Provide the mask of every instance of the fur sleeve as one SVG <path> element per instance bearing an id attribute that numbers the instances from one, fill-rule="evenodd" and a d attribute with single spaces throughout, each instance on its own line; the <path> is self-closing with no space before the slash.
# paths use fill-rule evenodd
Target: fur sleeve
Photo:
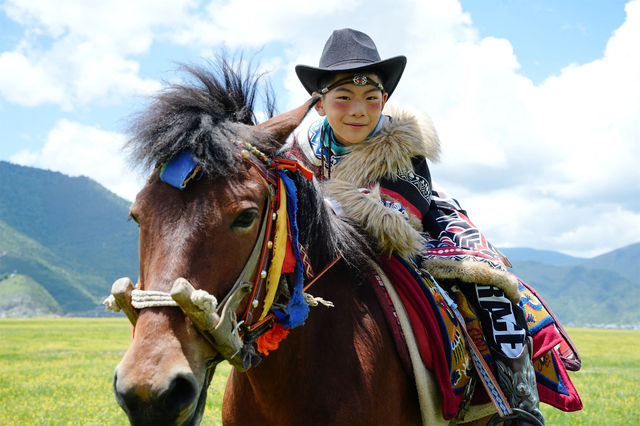
<path id="1" fill-rule="evenodd" d="M 421 234 L 401 215 L 385 206 L 380 202 L 381 198 L 378 186 L 372 189 L 370 193 L 366 194 L 361 193 L 357 186 L 341 180 L 333 179 L 324 183 L 325 194 L 339 204 L 344 216 L 358 224 L 366 233 L 372 237 L 381 252 L 390 254 L 394 253 L 404 258 L 409 259 L 421 253 L 425 242 Z"/>

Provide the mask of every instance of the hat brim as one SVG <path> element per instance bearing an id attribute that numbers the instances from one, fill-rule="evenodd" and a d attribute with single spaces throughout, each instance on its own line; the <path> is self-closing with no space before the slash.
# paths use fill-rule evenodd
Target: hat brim
<path id="1" fill-rule="evenodd" d="M 320 83 L 325 76 L 332 74 L 343 72 L 375 72 L 381 74 L 385 91 L 390 97 L 395 89 L 403 73 L 406 63 L 406 56 L 397 56 L 388 59 L 376 62 L 370 62 L 354 61 L 342 63 L 325 68 L 297 65 L 295 69 L 297 75 L 302 84 L 309 94 L 320 91 Z"/>

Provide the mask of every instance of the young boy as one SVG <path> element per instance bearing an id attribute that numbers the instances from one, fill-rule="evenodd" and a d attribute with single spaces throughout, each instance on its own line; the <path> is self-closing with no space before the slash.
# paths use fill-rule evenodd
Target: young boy
<path id="1" fill-rule="evenodd" d="M 478 312 L 485 336 L 495 359 L 499 382 L 512 406 L 526 410 L 544 422 L 538 407 L 538 399 L 524 315 L 518 305 L 519 295 L 516 278 L 506 270 L 507 261 L 484 237 L 470 221 L 457 202 L 433 187 L 426 159 L 438 160 L 439 140 L 429 120 L 403 111 L 383 108 L 399 82 L 406 64 L 404 55 L 382 60 L 372 39 L 364 33 L 350 29 L 333 31 L 323 50 L 318 67 L 298 65 L 295 72 L 309 94 L 322 96 L 314 108 L 322 118 L 294 136 L 291 151 L 313 169 L 317 177 L 323 180 L 335 212 L 356 222 L 373 237 L 382 252 L 396 254 L 406 259 L 419 261 L 444 287 L 459 286 Z"/>

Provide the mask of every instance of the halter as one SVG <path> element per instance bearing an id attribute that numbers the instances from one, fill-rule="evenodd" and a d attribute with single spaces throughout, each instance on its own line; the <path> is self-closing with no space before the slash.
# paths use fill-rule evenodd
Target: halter
<path id="1" fill-rule="evenodd" d="M 287 196 L 280 171 L 300 172 L 310 181 L 314 174 L 296 161 L 269 157 L 247 142 L 235 141 L 244 162 L 256 169 L 266 182 L 269 189 L 265 208 L 257 238 L 249 258 L 228 294 L 219 304 L 216 297 L 203 290 L 195 290 L 185 278 L 177 278 L 170 293 L 135 289 L 130 279 L 123 277 L 114 283 L 111 295 L 104 302 L 108 309 L 116 312 L 122 309 L 135 327 L 139 310 L 150 307 L 180 307 L 191 320 L 208 343 L 224 358 L 241 371 L 245 371 L 259 362 L 260 358 L 253 346 L 253 342 L 273 327 L 278 317 L 271 309 L 279 287 L 287 241 L 287 221 L 286 202 Z M 266 287 L 262 315 L 253 323 L 254 311 L 260 303 L 256 296 Z M 302 293 L 307 304 L 315 307 L 319 303 L 332 307 L 330 302 Z M 300 246 L 306 277 L 314 276 L 304 249 Z M 339 257 L 332 262 L 305 287 L 304 292 L 341 258 Z M 251 298 L 238 321 L 236 311 L 248 294 Z"/>

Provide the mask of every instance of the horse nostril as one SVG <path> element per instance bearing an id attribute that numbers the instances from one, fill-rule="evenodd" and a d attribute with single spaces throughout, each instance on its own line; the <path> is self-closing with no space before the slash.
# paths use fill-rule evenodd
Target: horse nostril
<path id="1" fill-rule="evenodd" d="M 113 390 L 117 401 L 119 405 L 123 408 L 125 408 L 124 402 L 122 398 L 122 393 L 119 391 L 118 386 L 118 380 L 117 369 L 113 377 Z"/>
<path id="2" fill-rule="evenodd" d="M 164 393 L 162 397 L 166 411 L 168 412 L 177 414 L 194 403 L 198 395 L 198 386 L 195 377 L 191 374 L 178 374 L 173 379 L 169 387 Z"/>
<path id="3" fill-rule="evenodd" d="M 140 397 L 134 388 L 127 388 L 126 385 L 123 389 L 122 383 L 118 383 L 118 376 L 116 371 L 113 380 L 113 388 L 116 399 L 117 402 L 124 411 L 129 415 L 133 414 L 138 409 L 140 402 Z"/>

